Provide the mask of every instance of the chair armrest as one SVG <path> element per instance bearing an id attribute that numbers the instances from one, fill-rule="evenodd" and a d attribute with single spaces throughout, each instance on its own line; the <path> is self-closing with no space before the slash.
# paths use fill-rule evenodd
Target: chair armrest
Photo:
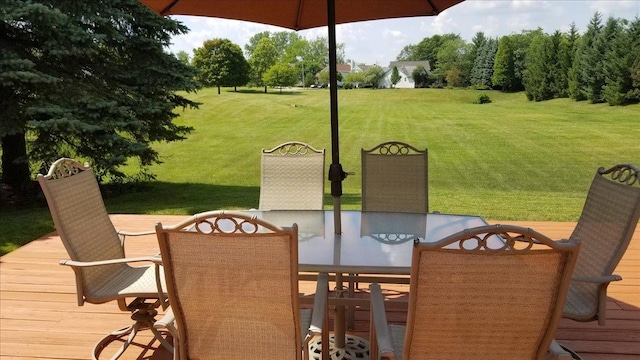
<path id="1" fill-rule="evenodd" d="M 120 238 L 121 246 L 124 247 L 124 244 L 127 236 L 139 236 L 155 234 L 155 229 L 151 230 L 139 232 L 134 232 L 123 230 L 117 230 L 117 234 L 118 234 Z"/>
<path id="2" fill-rule="evenodd" d="M 172 325 L 173 325 L 175 320 L 175 316 L 171 307 L 170 306 L 161 319 L 155 321 L 153 327 L 157 329 L 160 329 L 167 328 Z"/>
<path id="3" fill-rule="evenodd" d="M 153 323 L 153 328 L 157 330 L 168 329 L 172 336 L 173 336 L 174 340 L 174 344 L 178 342 L 175 339 L 177 339 L 178 333 L 175 322 L 175 316 L 171 307 L 169 307 L 163 317 Z"/>
<path id="4" fill-rule="evenodd" d="M 550 359 L 555 360 L 572 360 L 573 358 L 571 354 L 558 344 L 556 340 L 554 339 L 550 345 L 549 350 Z"/>
<path id="5" fill-rule="evenodd" d="M 602 276 L 584 277 L 576 276 L 572 277 L 572 281 L 584 282 L 595 283 L 601 283 L 599 284 L 609 283 L 613 281 L 619 281 L 623 279 L 620 275 L 612 274 L 613 275 Z"/>
<path id="6" fill-rule="evenodd" d="M 157 257 L 136 257 L 134 258 L 125 258 L 113 259 L 97 261 L 89 262 L 85 262 L 69 260 L 61 260 L 58 264 L 74 267 L 83 267 L 100 266 L 116 264 L 124 263 L 145 262 L 150 262 L 157 263 Z"/>
<path id="7" fill-rule="evenodd" d="M 325 317 L 327 316 L 328 300 L 328 275 L 325 273 L 319 273 L 317 279 L 317 284 L 313 307 L 312 317 L 309 332 L 312 334 L 321 334 L 323 330 L 323 326 L 325 323 Z M 324 330 L 328 332 L 328 329 Z"/>
<path id="8" fill-rule="evenodd" d="M 139 236 L 155 234 L 155 230 L 150 230 L 139 232 L 134 232 L 123 230 L 117 230 L 117 234 L 123 237 L 128 236 Z"/>
<path id="9" fill-rule="evenodd" d="M 377 359 L 379 354 L 384 358 L 395 358 L 385 310 L 384 301 L 382 294 L 381 289 L 379 284 L 371 284 L 370 287 L 371 309 L 371 320 L 372 334 L 375 338 L 377 344 L 378 354 L 371 354 L 372 358 Z"/>

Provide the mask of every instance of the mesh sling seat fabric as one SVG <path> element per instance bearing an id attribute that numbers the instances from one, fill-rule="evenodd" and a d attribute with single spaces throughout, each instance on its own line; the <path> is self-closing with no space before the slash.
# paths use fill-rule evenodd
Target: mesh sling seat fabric
<path id="1" fill-rule="evenodd" d="M 158 307 L 168 307 L 166 296 L 163 291 L 165 287 L 162 268 L 158 264 L 160 258 L 152 256 L 147 257 L 125 258 L 124 239 L 114 227 L 107 213 L 95 175 L 90 167 L 68 158 L 61 158 L 54 162 L 46 175 L 39 174 L 37 178 L 46 198 L 56 229 L 68 253 L 70 260 L 62 260 L 59 264 L 69 266 L 74 270 L 76 280 L 78 305 L 82 306 L 85 302 L 95 304 L 117 301 L 119 308 L 123 311 L 131 312 L 131 318 L 135 321 L 133 325 L 112 332 L 95 345 L 92 356 L 96 360 L 108 344 L 121 337 L 128 337 L 111 358 L 116 359 L 125 351 L 139 330 L 150 328 L 167 349 L 172 350 L 171 346 L 153 326 Z M 149 265 L 133 266 L 129 264 L 147 262 Z M 132 233 L 122 232 L 121 235 L 135 235 L 148 233 Z"/>
<path id="2" fill-rule="evenodd" d="M 170 328 L 174 334 L 175 359 L 309 359 L 308 341 L 315 336 L 322 336 L 321 357 L 328 356 L 328 323 L 327 312 L 328 274 L 319 274 L 313 310 L 299 308 L 298 287 L 298 250 L 297 225 L 287 228 L 280 228 L 254 216 L 240 212 L 213 211 L 197 214 L 175 226 L 155 225 L 166 277 L 171 311 L 157 323 Z"/>
<path id="3" fill-rule="evenodd" d="M 259 206 L 260 210 L 323 210 L 324 182 L 325 149 L 318 150 L 303 142 L 293 141 L 281 144 L 270 150 L 262 149 L 261 158 L 261 180 Z"/>
<path id="4" fill-rule="evenodd" d="M 410 212 L 421 212 L 425 213 L 429 211 L 428 200 L 428 149 L 420 150 L 406 143 L 395 141 L 390 141 L 378 145 L 370 150 L 361 149 L 362 179 L 362 211 Z"/>
<path id="5" fill-rule="evenodd" d="M 589 189 L 581 215 L 570 238 L 580 240 L 582 245 L 575 268 L 564 310 L 564 316 L 577 321 L 598 321 L 600 325 L 605 325 L 606 313 L 607 288 L 610 282 L 621 280 L 620 276 L 613 273 L 629 244 L 640 218 L 640 170 L 636 166 L 629 164 L 620 164 L 608 169 L 602 167 L 597 170 Z"/>
<path id="6" fill-rule="evenodd" d="M 530 229 L 506 225 L 488 225 L 465 230 L 434 243 L 415 243 L 413 251 L 408 313 L 406 326 L 387 324 L 382 293 L 379 284 L 371 284 L 371 349 L 372 359 L 536 359 L 554 358 L 571 359 L 571 355 L 553 340 L 559 323 L 571 275 L 581 245 L 575 240 L 554 241 Z M 492 237 L 499 237 L 504 244 L 501 248 L 490 248 Z"/>
<path id="7" fill-rule="evenodd" d="M 420 150 L 406 143 L 397 141 L 389 141 L 380 144 L 368 150 L 361 149 L 362 193 L 362 211 L 401 212 L 425 213 L 429 212 L 428 197 L 428 149 Z M 348 285 L 349 296 L 353 296 L 354 289 L 359 287 L 358 274 L 350 274 L 351 278 Z M 348 313 L 349 327 L 354 327 L 355 309 L 350 307 Z M 388 278 L 390 283 L 396 280 L 400 282 L 406 281 L 407 276 L 396 276 Z"/>

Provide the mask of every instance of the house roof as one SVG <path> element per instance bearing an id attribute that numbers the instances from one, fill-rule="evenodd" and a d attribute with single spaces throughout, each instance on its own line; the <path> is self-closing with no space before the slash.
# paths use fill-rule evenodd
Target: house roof
<path id="1" fill-rule="evenodd" d="M 390 70 L 395 66 L 400 70 L 408 74 L 412 74 L 415 69 L 419 66 L 421 66 L 428 72 L 432 71 L 431 70 L 429 61 L 391 61 L 389 67 Z"/>
<path id="2" fill-rule="evenodd" d="M 342 72 L 348 73 L 351 72 L 351 65 L 349 64 L 336 64 L 337 71 Z"/>

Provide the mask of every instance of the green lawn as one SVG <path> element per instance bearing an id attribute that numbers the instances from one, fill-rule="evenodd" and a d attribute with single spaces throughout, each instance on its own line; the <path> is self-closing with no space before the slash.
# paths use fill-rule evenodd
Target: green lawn
<path id="1" fill-rule="evenodd" d="M 524 93 L 506 94 L 491 91 L 426 89 L 339 90 L 340 154 L 344 170 L 356 172 L 344 181 L 343 209 L 360 208 L 360 148 L 369 148 L 383 141 L 398 140 L 429 150 L 429 176 L 430 208 L 441 212 L 475 214 L 494 220 L 540 220 L 575 221 L 579 215 L 591 178 L 598 167 L 627 162 L 640 164 L 640 132 L 638 124 L 640 105 L 618 107 L 561 99 L 537 103 L 527 101 Z M 158 178 L 143 191 L 116 196 L 107 193 L 107 207 L 110 213 L 188 214 L 206 210 L 252 208 L 258 205 L 260 174 L 260 151 L 290 140 L 299 140 L 327 150 L 327 164 L 331 161 L 328 90 L 285 91 L 271 90 L 266 95 L 258 89 L 242 89 L 238 93 L 225 88 L 220 96 L 215 89 L 206 89 L 191 97 L 202 104 L 200 109 L 181 112 L 180 123 L 196 128 L 186 141 L 156 145 L 164 163 L 151 168 Z M 16 212 L 0 211 L 0 229 L 12 228 L 8 235 L 0 233 L 0 252 L 4 253 L 53 229 L 46 208 Z M 480 93 L 488 93 L 493 103 L 478 105 L 472 103 Z M 23 228 L 25 223 L 38 224 L 28 229 Z M 328 194 L 325 203 L 332 204 Z"/>

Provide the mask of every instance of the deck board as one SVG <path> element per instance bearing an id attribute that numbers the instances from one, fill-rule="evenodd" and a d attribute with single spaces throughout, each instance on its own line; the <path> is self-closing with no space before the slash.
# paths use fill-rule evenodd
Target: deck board
<path id="1" fill-rule="evenodd" d="M 129 323 L 128 315 L 119 311 L 115 303 L 99 305 L 87 304 L 81 307 L 76 305 L 75 280 L 72 270 L 58 264 L 59 260 L 67 258 L 66 252 L 58 236 L 54 232 L 36 240 L 0 258 L 0 358 L 8 360 L 43 359 L 88 359 L 94 344 L 105 334 Z M 586 360 L 628 360 L 640 358 L 640 229 L 637 229 L 631 243 L 616 272 L 624 277 L 622 281 L 610 285 L 606 326 L 599 326 L 596 322 L 581 323 L 566 319 L 562 320 L 556 337 L 559 342 L 575 350 Z M 156 221 L 174 225 L 186 216 L 112 215 L 112 219 L 116 227 L 132 231 L 152 230 Z M 170 354 L 156 343 L 149 345 L 153 338 L 146 332 L 139 336 L 135 349 L 129 349 L 121 359 L 171 359 Z M 576 223 L 554 222 L 504 222 L 530 227 L 552 238 L 566 238 L 571 232 Z M 126 248 L 127 256 L 140 256 L 158 253 L 158 248 L 155 235 L 127 239 Z M 355 329 L 348 332 L 368 339 L 369 311 L 363 308 L 355 312 Z M 407 300 L 408 285 L 386 285 L 384 287 L 388 296 Z M 388 321 L 399 323 L 406 321 L 406 312 L 399 309 L 388 309 Z M 313 283 L 301 282 L 300 292 L 308 295 L 314 291 Z M 360 284 L 360 296 L 366 296 L 367 284 Z"/>

